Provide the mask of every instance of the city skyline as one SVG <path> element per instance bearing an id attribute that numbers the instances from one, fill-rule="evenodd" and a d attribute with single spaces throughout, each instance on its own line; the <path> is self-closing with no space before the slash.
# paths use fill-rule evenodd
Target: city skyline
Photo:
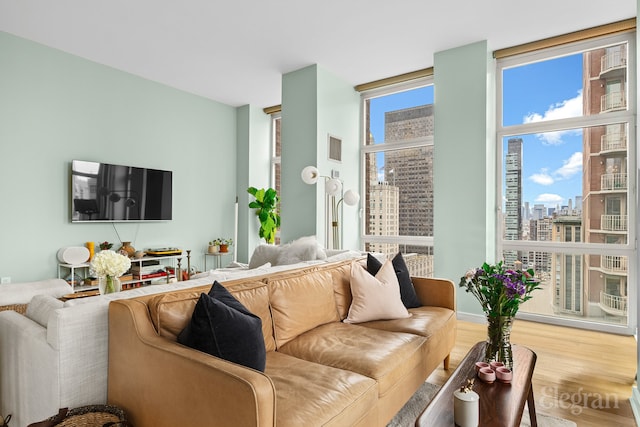
<path id="1" fill-rule="evenodd" d="M 503 74 L 503 125 L 508 126 L 582 116 L 583 112 L 583 53 L 568 56 L 507 69 Z M 582 172 L 583 132 L 581 128 L 540 134 L 514 135 L 503 139 L 503 156 L 506 156 L 508 140 L 515 137 L 523 138 L 522 187 L 522 202 L 529 202 L 530 205 L 543 204 L 548 208 L 557 208 L 568 205 L 569 201 L 582 193 Z"/>
<path id="2" fill-rule="evenodd" d="M 505 70 L 503 78 L 504 94 L 503 116 L 505 126 L 581 116 L 583 109 L 583 72 L 582 53 Z M 544 204 L 547 208 L 560 209 L 582 193 L 582 147 L 583 133 L 582 128 L 541 134 L 515 135 L 503 139 L 503 162 L 507 152 L 508 139 L 518 137 L 523 139 L 523 163 L 522 176 L 523 190 L 522 201 L 531 204 Z M 431 85 L 409 91 L 397 93 L 370 99 L 370 131 L 375 144 L 384 143 L 384 112 L 409 108 L 434 102 L 434 87 Z M 502 191 L 504 196 L 506 187 L 503 181 Z M 379 164 L 384 162 L 381 154 Z"/>

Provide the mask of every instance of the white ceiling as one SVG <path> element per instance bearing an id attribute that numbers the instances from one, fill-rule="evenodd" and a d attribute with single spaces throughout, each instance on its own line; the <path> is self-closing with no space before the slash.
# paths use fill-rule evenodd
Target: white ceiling
<path id="1" fill-rule="evenodd" d="M 636 17 L 636 0 L 539 0 L 535 1 L 507 0 L 329 0 L 311 2 L 303 0 L 230 0 L 223 2 L 216 0 L 0 0 L 0 30 L 121 70 L 189 92 L 234 106 L 250 104 L 261 108 L 281 103 L 281 75 L 315 63 L 354 85 L 433 66 L 433 53 L 486 39 L 491 50 L 498 49 L 625 19 Z"/>

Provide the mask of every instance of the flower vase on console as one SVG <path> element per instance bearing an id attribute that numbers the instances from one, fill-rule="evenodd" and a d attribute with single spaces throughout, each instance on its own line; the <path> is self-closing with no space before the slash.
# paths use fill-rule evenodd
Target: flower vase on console
<path id="1" fill-rule="evenodd" d="M 111 276 L 100 276 L 98 285 L 99 287 L 99 291 L 101 295 L 111 293 L 120 292 L 122 288 L 121 282 L 119 277 Z"/>
<path id="2" fill-rule="evenodd" d="M 110 250 L 103 250 L 94 256 L 90 266 L 91 272 L 99 278 L 99 290 L 101 294 L 117 292 L 121 291 L 121 283 L 119 277 L 131 268 L 131 260 L 126 256 Z"/>

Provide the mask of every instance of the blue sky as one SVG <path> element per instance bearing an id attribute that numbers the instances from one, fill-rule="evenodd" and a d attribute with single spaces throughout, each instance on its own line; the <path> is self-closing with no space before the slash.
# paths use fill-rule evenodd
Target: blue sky
<path id="1" fill-rule="evenodd" d="M 503 77 L 503 122 L 504 126 L 578 116 L 582 115 L 582 54 L 565 57 L 505 70 Z M 549 207 L 568 205 L 568 200 L 572 198 L 575 207 L 575 197 L 582 195 L 582 130 L 573 131 L 556 132 L 539 135 L 519 135 L 523 140 L 523 202 L 528 201 L 531 208 L 535 204 L 543 204 Z M 503 149 L 506 153 L 506 138 Z"/>
<path id="2" fill-rule="evenodd" d="M 504 96 L 504 126 L 576 116 L 582 115 L 582 55 L 578 54 L 506 70 L 503 76 Z M 529 202 L 531 208 L 536 204 L 543 204 L 548 207 L 568 205 L 568 200 L 572 198 L 575 207 L 575 197 L 582 194 L 582 130 L 571 131 L 548 133 L 541 135 L 517 135 L 523 139 L 523 202 Z M 423 88 L 372 99 L 370 113 L 371 131 L 377 144 L 384 141 L 384 112 L 433 103 L 433 85 Z M 380 154 L 378 166 L 384 164 Z M 502 151 L 506 152 L 507 138 Z"/>

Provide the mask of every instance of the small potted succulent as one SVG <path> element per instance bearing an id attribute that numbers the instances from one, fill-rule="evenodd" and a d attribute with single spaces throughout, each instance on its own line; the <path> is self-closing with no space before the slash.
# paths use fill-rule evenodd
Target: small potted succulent
<path id="1" fill-rule="evenodd" d="M 208 248 L 208 253 L 212 254 L 213 253 L 218 253 L 219 251 L 219 246 L 216 238 L 216 240 L 209 241 Z"/>

